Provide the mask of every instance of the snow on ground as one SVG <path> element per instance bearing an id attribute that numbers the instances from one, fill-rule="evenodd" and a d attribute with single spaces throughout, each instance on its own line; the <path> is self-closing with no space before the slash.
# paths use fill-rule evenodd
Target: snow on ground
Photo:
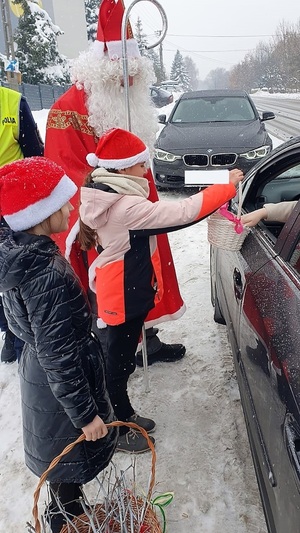
<path id="1" fill-rule="evenodd" d="M 157 423 L 156 436 L 157 459 L 155 492 L 174 491 L 174 502 L 166 509 L 168 521 L 168 533 L 200 532 L 214 533 L 222 529 L 222 533 L 266 533 L 265 526 L 247 440 L 236 381 L 234 375 L 231 355 L 226 336 L 225 327 L 216 325 L 213 321 L 209 289 L 209 246 L 206 239 L 206 221 L 170 235 L 170 239 L 182 294 L 189 309 L 180 320 L 160 326 L 160 338 L 166 342 L 183 342 L 188 352 L 183 360 L 176 363 L 161 363 L 149 367 L 150 381 L 150 393 L 144 393 L 143 370 L 138 368 L 130 382 L 131 397 L 135 408 L 142 414 L 153 417 Z M 1 480 L 0 509 L 0 531 L 4 533 L 20 533 L 26 530 L 25 525 L 31 518 L 33 494 L 38 479 L 24 467 L 23 457 L 17 363 L 11 365 L 0 364 L 1 437 L 0 442 Z M 150 468 L 150 455 L 146 454 L 137 458 L 138 482 L 142 489 L 146 490 Z M 124 469 L 130 462 L 129 457 L 118 453 L 114 460 Z M 171 198 L 170 193 L 164 193 L 165 197 Z"/>
<path id="2" fill-rule="evenodd" d="M 167 533 L 215 533 L 220 530 L 224 533 L 266 533 L 266 529 L 248 443 L 230 349 L 227 340 L 225 327 L 214 323 L 212 306 L 210 302 L 209 257 L 206 220 L 192 227 L 170 234 L 170 241 L 182 295 L 187 305 L 187 313 L 179 320 L 163 324 L 160 328 L 160 338 L 167 343 L 181 342 L 185 344 L 187 352 L 185 357 L 177 363 L 161 363 L 149 367 L 150 383 L 150 392 L 144 393 L 143 370 L 138 368 L 130 380 L 130 393 L 135 408 L 140 414 L 153 417 L 157 424 L 155 437 L 157 456 L 155 494 L 166 491 L 174 491 L 174 502 L 166 509 L 168 524 Z M 1 429 L 0 450 L 0 531 L 4 533 L 25 533 L 26 522 L 30 521 L 34 490 L 38 480 L 24 465 L 20 411 L 20 399 L 17 366 L 15 362 L 11 365 L 0 364 L 0 425 Z M 150 453 L 137 457 L 137 480 L 141 490 L 146 491 L 150 469 Z M 44 137 L 47 112 L 43 110 L 33 113 Z M 130 456 L 118 453 L 113 460 L 122 470 L 130 464 Z M 160 194 L 169 201 L 177 201 L 188 193 L 182 192 Z M 45 489 L 40 497 L 40 512 L 44 511 Z"/>

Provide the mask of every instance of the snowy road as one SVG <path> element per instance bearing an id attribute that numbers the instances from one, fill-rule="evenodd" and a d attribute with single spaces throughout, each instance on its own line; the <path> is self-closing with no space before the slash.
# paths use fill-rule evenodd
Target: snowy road
<path id="1" fill-rule="evenodd" d="M 269 133 L 285 141 L 289 140 L 292 137 L 300 135 L 300 99 L 280 98 L 272 98 L 271 96 L 258 98 L 252 95 L 254 101 L 259 111 L 273 111 L 275 114 L 275 118 L 265 123 Z"/>

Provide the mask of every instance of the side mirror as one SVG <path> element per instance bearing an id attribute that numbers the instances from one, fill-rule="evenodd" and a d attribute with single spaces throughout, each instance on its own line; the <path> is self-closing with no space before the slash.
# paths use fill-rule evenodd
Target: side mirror
<path id="1" fill-rule="evenodd" d="M 158 115 L 158 122 L 162 124 L 165 124 L 166 122 L 166 115 L 164 114 L 160 115 Z"/>
<path id="2" fill-rule="evenodd" d="M 263 113 L 262 111 L 262 116 L 261 121 L 265 121 L 270 120 L 275 118 L 275 114 L 273 112 L 265 111 Z"/>

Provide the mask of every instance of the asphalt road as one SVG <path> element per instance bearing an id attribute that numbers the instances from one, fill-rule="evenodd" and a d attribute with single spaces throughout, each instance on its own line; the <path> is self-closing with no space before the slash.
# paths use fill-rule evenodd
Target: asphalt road
<path id="1" fill-rule="evenodd" d="M 279 98 L 265 97 L 257 97 L 254 95 L 251 96 L 259 112 L 266 111 L 273 111 L 277 115 L 275 119 L 265 122 L 268 132 L 281 140 L 286 141 L 293 137 L 300 135 L 300 99 Z"/>

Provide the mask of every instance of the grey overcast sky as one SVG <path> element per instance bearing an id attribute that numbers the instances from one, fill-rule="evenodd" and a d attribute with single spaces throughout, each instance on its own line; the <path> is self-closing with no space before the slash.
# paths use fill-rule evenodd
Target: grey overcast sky
<path id="1" fill-rule="evenodd" d="M 212 0 L 158 0 L 166 12 L 168 23 L 168 31 L 163 43 L 163 58 L 167 69 L 169 70 L 177 49 L 184 55 L 190 56 L 196 64 L 199 71 L 199 78 L 203 80 L 211 70 L 218 68 L 230 69 L 234 65 L 242 60 L 248 51 L 253 51 L 260 41 L 269 42 L 282 21 L 292 24 L 298 23 L 300 19 L 300 4 L 295 0 L 274 0 L 267 2 L 263 0 Z M 149 42 L 153 42 L 155 31 L 162 30 L 161 18 L 157 9 L 150 1 L 143 0 L 137 3 L 131 10 L 130 18 L 133 27 L 138 14 L 141 18 L 144 32 L 149 36 Z M 131 6 L 130 0 L 125 0 L 125 7 Z"/>

